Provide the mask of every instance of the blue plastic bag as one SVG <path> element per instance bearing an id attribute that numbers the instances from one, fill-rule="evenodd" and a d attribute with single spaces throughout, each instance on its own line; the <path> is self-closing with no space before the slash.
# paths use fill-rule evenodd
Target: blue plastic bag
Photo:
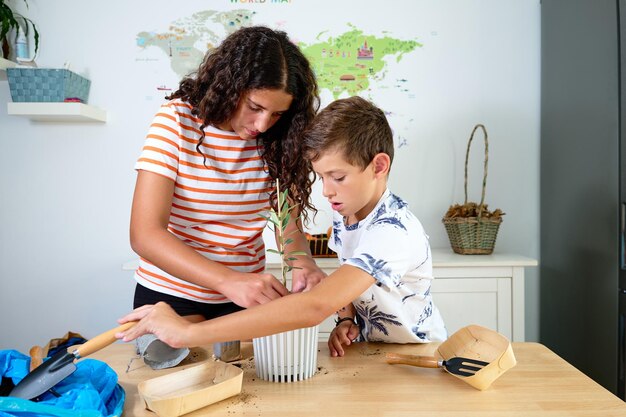
<path id="1" fill-rule="evenodd" d="M 117 383 L 118 379 L 117 374 L 104 362 L 91 359 L 84 359 L 76 362 L 77 370 L 55 386 L 55 391 L 61 395 L 57 397 L 48 391 L 40 396 L 41 401 L 35 402 L 13 397 L 0 397 L 0 417 L 68 417 L 72 416 L 83 417 L 116 417 L 122 414 L 125 397 L 125 393 L 122 387 Z M 15 350 L 0 350 L 0 373 L 2 377 L 12 378 L 15 385 L 29 372 L 30 357 Z"/>

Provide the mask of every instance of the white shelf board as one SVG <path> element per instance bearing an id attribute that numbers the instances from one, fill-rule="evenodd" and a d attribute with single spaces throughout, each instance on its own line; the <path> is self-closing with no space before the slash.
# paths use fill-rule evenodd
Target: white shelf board
<path id="1" fill-rule="evenodd" d="M 8 115 L 23 116 L 35 121 L 56 122 L 106 122 L 107 116 L 106 111 L 99 108 L 81 103 L 66 103 L 62 102 L 56 103 L 33 103 L 11 102 L 7 104 Z"/>

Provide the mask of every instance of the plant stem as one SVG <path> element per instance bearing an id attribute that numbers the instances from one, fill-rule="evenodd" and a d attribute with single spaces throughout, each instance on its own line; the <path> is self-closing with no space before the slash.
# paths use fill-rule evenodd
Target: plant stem
<path id="1" fill-rule="evenodd" d="M 278 211 L 277 213 L 279 221 L 278 231 L 279 239 L 278 246 L 279 246 L 278 250 L 280 253 L 281 268 L 282 280 L 283 285 L 286 285 L 286 273 L 284 265 L 284 251 L 283 228 L 281 211 L 281 207 L 282 203 L 279 183 L 279 179 L 277 177 L 276 182 L 276 187 L 277 203 Z"/>

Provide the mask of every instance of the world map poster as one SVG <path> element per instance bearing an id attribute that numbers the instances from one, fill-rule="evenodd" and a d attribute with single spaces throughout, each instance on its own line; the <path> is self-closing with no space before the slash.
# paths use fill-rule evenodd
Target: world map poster
<path id="1" fill-rule="evenodd" d="M 415 96 L 408 74 L 400 76 L 392 75 L 395 66 L 407 55 L 418 53 L 423 44 L 417 37 L 407 38 L 394 35 L 393 31 L 373 31 L 356 23 L 345 22 L 341 30 L 333 31 L 322 29 L 309 35 L 307 41 L 302 25 L 298 31 L 288 31 L 290 37 L 299 47 L 311 62 L 322 94 L 322 106 L 334 99 L 356 95 L 360 95 L 379 104 L 377 98 L 381 94 L 399 96 L 392 101 L 396 106 L 384 108 L 388 117 L 402 120 L 396 120 L 395 138 L 398 148 L 407 145 L 406 135 L 402 135 L 402 130 L 408 130 L 411 119 L 410 113 L 402 110 L 413 107 L 409 103 Z M 138 47 L 137 60 L 160 68 L 164 72 L 171 71 L 178 78 L 169 83 L 159 84 L 156 88 L 166 93 L 176 89 L 177 81 L 196 71 L 204 56 L 219 44 L 224 37 L 244 26 L 263 25 L 285 31 L 286 22 L 275 21 L 276 14 L 241 8 L 230 10 L 202 10 L 172 21 L 165 27 L 141 31 L 136 36 L 136 43 Z M 146 54 L 152 58 L 145 59 Z"/>

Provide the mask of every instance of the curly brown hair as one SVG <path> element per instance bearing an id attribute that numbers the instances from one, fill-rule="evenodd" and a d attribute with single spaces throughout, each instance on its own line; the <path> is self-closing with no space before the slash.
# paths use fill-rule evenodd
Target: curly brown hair
<path id="1" fill-rule="evenodd" d="M 301 135 L 319 109 L 318 86 L 309 62 L 297 46 L 290 41 L 286 33 L 261 26 L 242 28 L 232 33 L 216 48 L 207 53 L 198 70 L 181 81 L 178 90 L 166 99 L 180 98 L 192 105 L 194 114 L 203 120 L 202 129 L 209 125 L 217 126 L 230 120 L 236 111 L 240 100 L 247 91 L 262 89 L 281 90 L 294 97 L 290 107 L 271 128 L 257 136 L 257 141 L 261 147 L 262 156 L 272 179 L 280 179 L 281 189 L 288 189 L 293 204 L 298 205 L 305 221 L 309 221 L 307 212 L 317 213 L 310 199 L 313 177 L 310 163 L 302 157 Z M 276 209 L 275 191 L 270 194 L 270 204 Z M 196 148 L 200 154 L 204 135 L 203 131 Z"/>

